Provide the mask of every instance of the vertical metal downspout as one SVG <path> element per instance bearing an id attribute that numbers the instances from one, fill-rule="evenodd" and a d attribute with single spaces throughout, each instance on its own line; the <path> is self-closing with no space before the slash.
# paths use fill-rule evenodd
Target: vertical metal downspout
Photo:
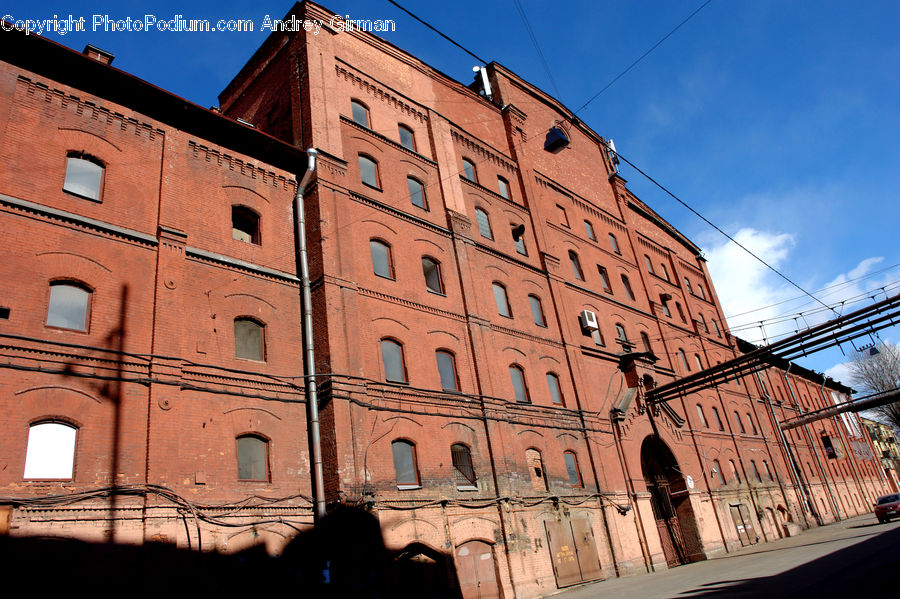
<path id="1" fill-rule="evenodd" d="M 314 518 L 317 524 L 325 515 L 324 480 L 319 421 L 312 318 L 311 294 L 305 230 L 304 192 L 315 170 L 317 149 L 307 149 L 308 159 L 308 167 L 298 185 L 295 198 L 296 230 L 301 276 L 302 308 L 302 319 L 301 324 L 305 354 L 304 365 L 304 380 L 307 391 L 307 413 L 310 447 L 313 469 Z"/>
<path id="2" fill-rule="evenodd" d="M 808 527 L 809 521 L 807 515 L 807 511 L 812 515 L 818 525 L 821 526 L 822 522 L 813 502 L 811 500 L 802 475 L 802 470 L 798 465 L 791 449 L 787 438 L 784 431 L 780 426 L 780 422 L 775 411 L 768 391 L 763 383 L 758 371 L 752 373 L 756 377 L 758 385 L 768 407 L 775 426 L 775 430 L 781 442 L 788 459 L 786 460 L 793 471 L 802 499 L 806 504 L 806 510 L 802 510 L 801 513 Z M 783 494 L 786 502 L 788 499 L 787 494 Z"/>

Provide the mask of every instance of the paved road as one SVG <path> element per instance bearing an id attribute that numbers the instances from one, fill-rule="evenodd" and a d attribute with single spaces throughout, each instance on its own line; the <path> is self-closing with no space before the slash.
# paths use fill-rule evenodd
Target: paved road
<path id="1" fill-rule="evenodd" d="M 755 598 L 776 599 L 780 598 L 805 599 L 847 598 L 875 599 L 900 597 L 900 521 L 879 525 L 873 515 L 865 515 L 804 532 L 797 536 L 746 548 L 725 556 L 652 574 L 610 580 L 582 586 L 554 595 L 554 599 L 585 599 L 599 597 L 633 597 L 642 599 Z"/>

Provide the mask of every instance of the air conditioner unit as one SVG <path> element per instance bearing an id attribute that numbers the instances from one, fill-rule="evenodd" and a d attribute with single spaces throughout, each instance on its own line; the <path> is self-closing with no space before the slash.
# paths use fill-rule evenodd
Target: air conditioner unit
<path id="1" fill-rule="evenodd" d="M 579 317 L 581 325 L 583 328 L 591 330 L 599 330 L 599 327 L 596 315 L 594 312 L 588 310 L 584 310 L 580 313 Z"/>

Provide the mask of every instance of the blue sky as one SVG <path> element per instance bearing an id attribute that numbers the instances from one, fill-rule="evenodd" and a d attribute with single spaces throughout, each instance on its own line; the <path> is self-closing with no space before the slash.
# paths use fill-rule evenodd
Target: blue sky
<path id="1" fill-rule="evenodd" d="M 892 1 L 839 2 L 830 0 L 811 2 L 713 0 L 655 51 L 578 114 L 597 132 L 614 139 L 619 152 L 810 292 L 838 284 L 825 298 L 829 303 L 860 296 L 900 293 L 900 252 L 897 241 L 900 186 L 900 7 Z M 521 2 L 552 73 L 554 85 L 544 69 L 513 1 L 440 3 L 404 1 L 404 5 L 483 58 L 499 62 L 576 109 L 697 8 L 703 1 Z M 116 54 L 114 66 L 207 107 L 268 34 L 260 29 L 264 17 L 281 18 L 292 3 L 261 0 L 254 3 L 229 2 L 107 2 L 5 2 L 0 12 L 18 19 L 44 19 L 70 15 L 86 17 L 89 32 L 46 36 L 79 50 L 88 42 Z M 797 324 L 821 322 L 826 316 L 812 312 L 811 300 L 787 301 L 800 293 L 746 255 L 627 166 L 622 167 L 631 189 L 704 249 L 725 313 L 734 315 L 782 302 L 776 306 L 728 319 L 735 332 L 753 341 L 762 335 L 760 328 L 742 328 L 742 324 L 804 311 Z M 428 30 L 385 1 L 334 0 L 323 5 L 353 19 L 393 19 L 397 30 L 383 37 L 449 75 L 468 83 L 475 60 Z M 251 19 L 256 25 L 254 33 L 151 33 L 90 31 L 94 14 L 120 19 L 151 14 L 163 21 L 174 18 Z M 839 350 L 832 350 L 799 362 L 822 372 L 845 360 Z M 795 329 L 794 319 L 766 324 L 767 337 Z M 881 337 L 895 341 L 898 334 L 887 330 Z"/>

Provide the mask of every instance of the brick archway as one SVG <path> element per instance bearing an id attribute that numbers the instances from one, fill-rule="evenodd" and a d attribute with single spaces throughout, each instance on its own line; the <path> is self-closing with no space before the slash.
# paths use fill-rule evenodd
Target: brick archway
<path id="1" fill-rule="evenodd" d="M 674 455 L 665 442 L 656 435 L 649 435 L 643 442 L 641 448 L 641 465 L 646 485 L 651 497 L 651 505 L 668 567 L 672 567 L 699 560 L 704 559 L 697 526 L 686 483 Z"/>

